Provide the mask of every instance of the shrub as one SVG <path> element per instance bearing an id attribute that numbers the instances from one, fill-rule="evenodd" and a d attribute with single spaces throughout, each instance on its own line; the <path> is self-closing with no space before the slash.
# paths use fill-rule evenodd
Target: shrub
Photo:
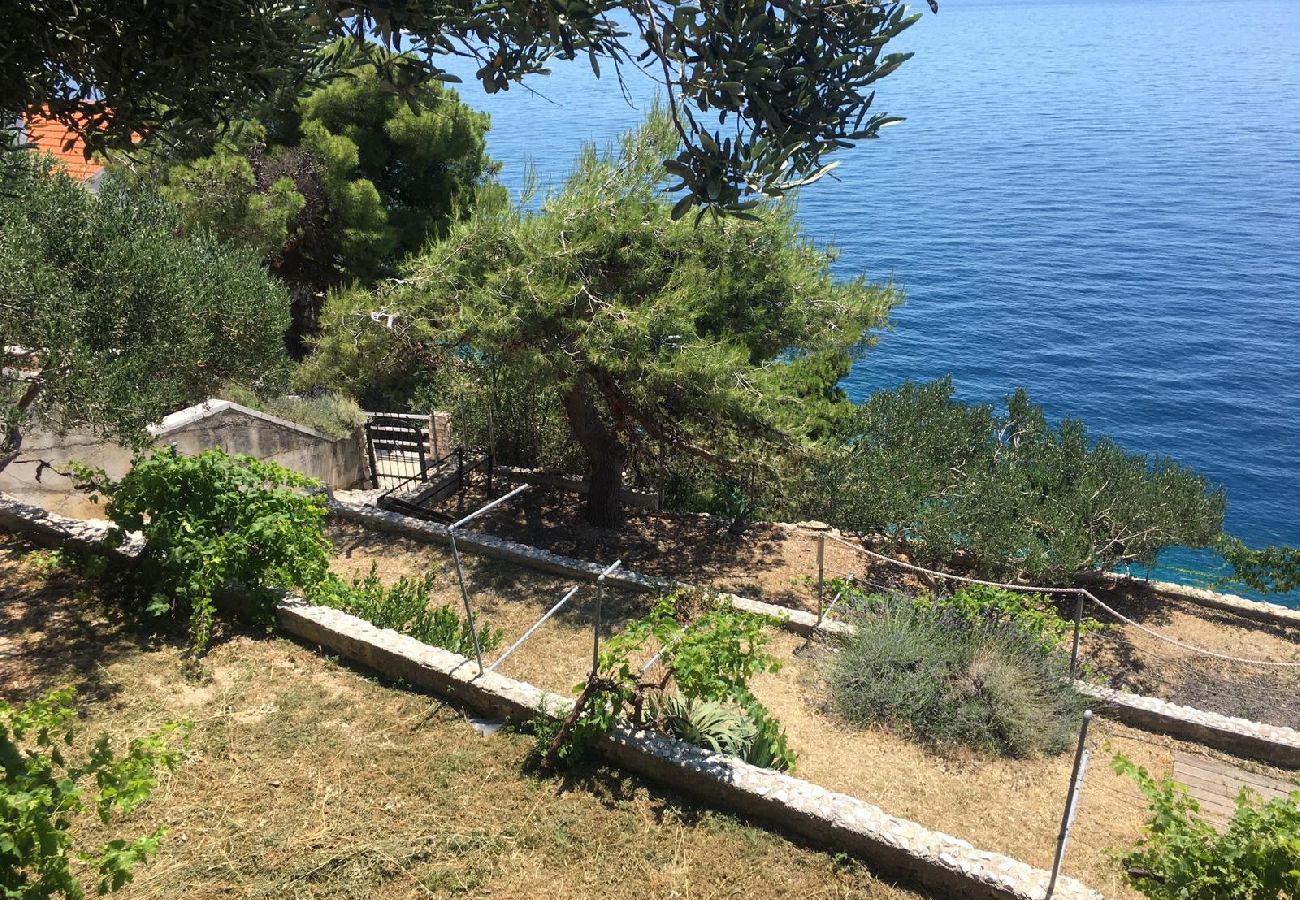
<path id="1" fill-rule="evenodd" d="M 1057 650 L 1045 646 L 1040 636 L 1009 624 L 982 619 L 969 620 L 939 604 L 913 604 L 907 597 L 875 597 L 850 617 L 857 634 L 845 638 L 839 652 L 829 656 L 824 668 L 831 710 L 855 726 L 883 724 L 904 729 L 913 736 L 936 746 L 962 744 L 987 752 L 1020 757 L 1058 753 L 1070 746 L 1084 702 L 1068 684 L 1066 660 Z"/>
<path id="2" fill-rule="evenodd" d="M 378 627 L 393 629 L 427 644 L 440 647 L 469 658 L 475 654 L 474 634 L 469 623 L 450 605 L 433 606 L 429 597 L 435 577 L 427 575 L 422 579 L 400 578 L 396 584 L 386 588 L 379 580 L 376 564 L 372 563 L 368 575 L 348 583 L 330 574 L 309 596 L 312 601 L 367 620 Z M 502 631 L 485 622 L 478 630 L 478 644 L 484 654 L 495 650 L 501 643 Z"/>
<path id="3" fill-rule="evenodd" d="M 733 754 L 753 764 L 779 770 L 792 770 L 797 760 L 779 723 L 749 689 L 749 680 L 759 673 L 779 670 L 779 662 L 766 651 L 765 629 L 772 620 L 735 610 L 719 598 L 699 589 L 683 589 L 662 599 L 648 615 L 633 622 L 601 647 L 598 672 L 586 683 L 568 720 L 558 727 L 538 722 L 539 751 L 546 763 L 572 762 L 585 753 L 598 737 L 623 719 L 634 727 L 649 727 L 716 751 Z M 640 667 L 656 650 L 660 650 L 661 679 L 643 683 Z"/>
<path id="4" fill-rule="evenodd" d="M 273 622 L 275 603 L 286 589 L 312 590 L 326 576 L 330 546 L 322 527 L 327 510 L 324 497 L 311 491 L 319 482 L 272 463 L 211 449 L 195 456 L 175 456 L 163 449 L 137 456 L 130 472 L 115 483 L 102 472 L 78 467 L 87 489 L 109 498 L 107 512 L 119 531 L 143 531 L 145 546 L 131 575 L 133 591 L 142 596 L 150 613 L 179 612 L 188 617 L 192 649 L 202 651 L 209 644 L 218 601 L 260 625 Z"/>
<path id="5" fill-rule="evenodd" d="M 0 895 L 13 900 L 43 900 L 52 896 L 79 900 L 85 893 L 70 867 L 73 850 L 69 829 L 73 819 L 90 805 L 106 825 L 116 815 L 126 815 L 150 797 L 158 769 L 174 769 L 182 757 L 173 740 L 184 733 L 181 726 L 169 723 L 151 735 L 133 740 L 124 756 L 114 756 L 106 736 L 101 736 L 88 754 L 73 757 L 75 708 L 70 687 L 17 707 L 0 701 L 0 865 Z M 94 851 L 74 854 L 96 870 L 100 894 L 117 890 L 132 879 L 132 868 L 157 851 L 165 830 L 161 829 L 133 840 L 113 839 Z"/>
<path id="6" fill-rule="evenodd" d="M 984 585 L 972 584 L 963 587 L 951 595 L 922 596 L 917 602 L 946 612 L 967 625 L 986 624 L 1008 626 L 1032 637 L 1047 651 L 1060 647 L 1067 636 L 1073 634 L 1074 620 L 1061 616 L 1054 601 L 1044 594 L 1016 591 Z M 1081 623 L 1082 631 L 1093 631 L 1102 627 L 1100 622 L 1091 618 L 1084 618 Z"/>
<path id="7" fill-rule="evenodd" d="M 1285 798 L 1261 803 L 1244 788 L 1237 799 L 1235 815 L 1222 833 L 1197 815 L 1200 806 L 1183 787 L 1168 779 L 1158 780 L 1122 756 L 1115 756 L 1113 769 L 1134 779 L 1150 805 L 1144 837 L 1138 845 L 1119 859 L 1131 884 L 1152 900 L 1278 900 L 1300 896 L 1300 790 Z"/>
<path id="8" fill-rule="evenodd" d="M 1170 461 L 1128 453 L 1108 438 L 1091 439 L 1080 421 L 1066 420 L 1053 428 L 1023 390 L 1011 395 L 1000 415 L 990 406 L 968 406 L 955 401 L 950 378 L 924 385 L 906 384 L 896 390 L 879 392 L 859 407 L 824 451 L 805 467 L 793 490 L 799 512 L 856 532 L 879 533 L 922 565 L 946 565 L 959 558 L 978 574 L 997 579 L 1068 583 L 1080 575 L 1128 563 L 1151 563 L 1160 549 L 1170 545 L 1208 546 L 1222 528 L 1225 501 L 1222 490 L 1212 490 L 1205 478 Z"/>

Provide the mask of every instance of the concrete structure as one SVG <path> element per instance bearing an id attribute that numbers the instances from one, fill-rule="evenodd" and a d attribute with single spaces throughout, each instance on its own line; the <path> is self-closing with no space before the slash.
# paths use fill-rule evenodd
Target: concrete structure
<path id="1" fill-rule="evenodd" d="M 305 427 L 226 400 L 212 399 L 172 414 L 149 430 L 151 442 L 158 447 L 175 443 L 180 454 L 190 455 L 214 448 L 271 461 L 318 479 L 331 488 L 346 489 L 361 483 L 365 476 L 365 453 L 360 434 L 336 439 Z M 84 518 L 102 516 L 102 510 L 74 488 L 72 480 L 57 473 L 72 460 L 103 469 L 114 479 L 128 472 L 133 453 L 126 447 L 84 430 L 60 435 L 44 430 L 25 434 L 21 455 L 0 473 L 0 491 L 53 512 Z M 50 467 L 38 470 L 39 461 L 50 463 Z"/>

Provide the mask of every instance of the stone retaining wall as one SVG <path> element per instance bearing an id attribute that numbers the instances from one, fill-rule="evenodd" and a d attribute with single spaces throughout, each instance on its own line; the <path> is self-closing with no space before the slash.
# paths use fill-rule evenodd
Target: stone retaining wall
<path id="1" fill-rule="evenodd" d="M 457 546 L 461 551 L 489 557 L 534 569 L 594 583 L 604 570 L 606 564 L 573 558 L 485 533 L 457 530 Z M 420 541 L 443 544 L 449 544 L 448 527 L 440 523 L 424 521 L 369 505 L 350 502 L 335 497 L 330 500 L 330 513 L 337 518 Z M 807 636 L 817 633 L 826 635 L 847 633 L 852 630 L 847 624 L 831 620 L 819 620 L 815 614 L 724 593 L 736 608 L 749 612 L 779 618 L 787 630 Z M 644 593 L 660 593 L 672 588 L 673 580 L 620 569 L 606 577 L 606 584 L 616 588 Z"/>
<path id="2" fill-rule="evenodd" d="M 1192 603 L 1219 610 L 1264 623 L 1300 629 L 1300 610 L 1273 603 L 1252 600 L 1233 595 L 1173 583 L 1156 581 L 1146 582 L 1135 579 L 1126 579 L 1137 586 L 1147 586 L 1159 594 L 1176 598 Z"/>
<path id="3" fill-rule="evenodd" d="M 1076 680 L 1075 687 L 1081 693 L 1105 703 L 1103 712 L 1134 727 L 1197 742 L 1229 753 L 1261 760 L 1280 767 L 1300 768 L 1300 733 L 1293 729 L 1205 711 L 1173 703 L 1154 697 L 1132 694 Z"/>

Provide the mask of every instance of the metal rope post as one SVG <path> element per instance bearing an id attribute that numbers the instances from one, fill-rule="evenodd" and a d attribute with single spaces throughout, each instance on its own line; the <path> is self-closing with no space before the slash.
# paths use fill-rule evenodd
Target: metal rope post
<path id="1" fill-rule="evenodd" d="M 456 541 L 454 526 L 448 532 L 463 603 L 474 646 L 480 676 L 484 671 L 482 660 L 481 649 L 468 594 L 465 584 L 461 561 Z"/>
<path id="2" fill-rule="evenodd" d="M 1069 675 L 1072 681 L 1077 677 L 1078 656 L 1080 647 L 1081 625 L 1085 596 L 1082 592 L 1076 595 L 1073 638 Z"/>
<path id="3" fill-rule="evenodd" d="M 606 578 L 622 564 L 620 558 L 604 570 L 597 578 L 597 601 L 593 624 L 593 642 L 591 675 L 593 678 L 599 673 L 599 654 L 600 632 L 602 622 L 604 595 L 605 591 L 604 586 Z"/>
<path id="4" fill-rule="evenodd" d="M 797 523 L 797 527 L 812 531 L 817 534 L 817 588 L 818 620 L 820 621 L 824 614 L 824 588 L 825 584 L 824 567 L 826 537 L 832 526 L 823 522 L 811 520 Z"/>
<path id="5" fill-rule="evenodd" d="M 530 485 L 522 485 L 510 493 L 482 507 L 450 525 L 448 531 L 451 547 L 464 607 L 473 642 L 480 676 L 485 670 L 482 662 L 481 647 L 465 582 L 461 560 L 456 540 L 456 530 L 494 508 L 506 502 L 515 496 L 529 489 Z"/>
<path id="6" fill-rule="evenodd" d="M 1070 788 L 1058 838 L 1057 846 L 1052 869 L 1044 900 L 1051 900 L 1059 875 L 1065 852 L 1070 829 L 1076 812 L 1080 794 L 1082 779 L 1088 762 L 1088 751 L 1085 745 L 1087 733 L 1093 713 L 1090 709 L 1084 712 L 1071 778 Z"/>
<path id="7" fill-rule="evenodd" d="M 819 613 L 819 621 L 822 615 L 824 599 L 824 563 L 825 541 L 825 532 L 818 532 L 817 565 L 818 569 L 817 584 L 818 603 Z"/>

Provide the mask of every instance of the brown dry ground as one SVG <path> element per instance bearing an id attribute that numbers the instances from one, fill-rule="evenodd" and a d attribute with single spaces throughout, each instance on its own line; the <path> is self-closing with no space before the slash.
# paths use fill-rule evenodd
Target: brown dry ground
<path id="1" fill-rule="evenodd" d="M 472 528 L 594 562 L 622 558 L 627 568 L 707 586 L 790 607 L 816 611 L 817 539 L 812 533 L 771 523 L 756 523 L 739 537 L 728 534 L 718 519 L 699 515 L 630 511 L 626 527 L 617 533 L 585 525 L 577 498 L 562 492 L 535 489 L 473 523 Z M 1110 627 L 1084 641 L 1082 657 L 1096 679 L 1117 687 L 1224 714 L 1300 728 L 1300 668 L 1276 668 L 1227 662 L 1189 652 L 1154 638 L 1091 605 L 1086 613 Z M 1300 661 L 1300 629 L 1273 627 L 1156 592 L 1139 583 L 1091 587 L 1104 602 L 1135 621 L 1186 644 L 1233 656 L 1268 661 Z M 874 589 L 925 587 L 897 568 L 871 561 L 839 542 L 825 543 L 825 578 L 853 575 Z M 469 512 L 486 499 L 477 488 L 445 502 L 444 513 Z M 1061 614 L 1073 618 L 1072 600 L 1062 600 Z"/>
<path id="2" fill-rule="evenodd" d="M 879 880 L 857 862 L 814 850 L 721 812 L 697 808 L 665 791 L 606 767 L 581 770 L 565 783 L 523 773 L 530 738 L 505 732 L 482 738 L 458 709 L 353 671 L 293 642 L 257 634 L 224 632 L 204 660 L 199 680 L 184 676 L 179 634 L 156 633 L 121 619 L 76 578 L 42 568 L 28 546 L 0 532 L 0 700 L 20 701 L 66 683 L 78 686 L 85 720 L 81 734 L 109 733 L 116 745 L 163 722 L 184 718 L 194 722 L 186 761 L 126 823 L 107 830 L 90 820 L 76 826 L 83 846 L 164 826 L 170 830 L 158 857 L 143 867 L 122 898 L 396 898 L 476 896 L 507 898 L 659 897 L 666 898 L 865 898 L 899 900 L 923 896 Z"/>
<path id="3" fill-rule="evenodd" d="M 827 648 L 783 632 L 775 632 L 770 646 L 784 668 L 755 681 L 754 691 L 781 719 L 799 756 L 798 776 L 881 806 L 886 811 L 968 840 L 977 847 L 1003 852 L 1040 867 L 1051 867 L 1072 760 L 1071 754 L 1049 759 L 1005 760 L 959 750 L 933 751 L 886 729 L 854 730 L 824 711 L 818 661 Z M 1120 752 L 1157 775 L 1171 775 L 1174 749 L 1214 756 L 1254 771 L 1288 777 L 1287 773 L 1218 754 L 1197 745 L 1149 734 L 1100 717 L 1094 721 L 1089 738 L 1091 761 L 1064 871 L 1112 897 L 1138 897 L 1124 885 L 1112 852 L 1133 845 L 1139 837 L 1146 807 L 1134 785 L 1110 770 L 1111 758 Z M 593 590 L 588 586 L 558 615 L 541 627 L 499 671 L 561 693 L 570 690 L 589 669 Z M 571 583 L 501 562 L 464 558 L 474 609 L 506 632 L 502 646 L 508 646 L 554 602 Z M 381 578 L 437 572 L 435 594 L 440 602 L 461 602 L 449 555 L 441 548 L 352 526 L 334 525 L 330 532 L 340 555 L 333 564 L 340 573 L 366 572 L 372 559 L 382 558 Z M 649 608 L 646 596 L 610 594 L 604 615 L 608 631 Z"/>

